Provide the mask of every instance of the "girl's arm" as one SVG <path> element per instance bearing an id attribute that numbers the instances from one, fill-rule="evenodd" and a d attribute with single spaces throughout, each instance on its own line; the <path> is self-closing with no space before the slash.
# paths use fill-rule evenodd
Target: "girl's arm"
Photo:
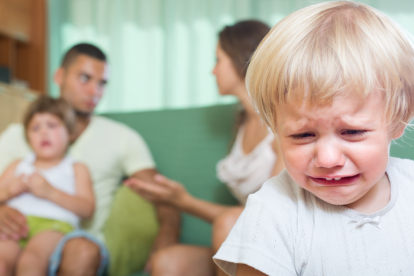
<path id="1" fill-rule="evenodd" d="M 14 176 L 14 173 L 18 164 L 19 164 L 20 160 L 17 160 L 8 166 L 7 168 L 0 177 L 0 204 L 4 203 L 22 193 L 26 191 L 27 190 L 21 178 Z"/>
<path id="2" fill-rule="evenodd" d="M 240 264 L 237 264 L 236 276 L 265 276 L 267 275 L 247 265 L 239 263 Z"/>
<path id="3" fill-rule="evenodd" d="M 229 206 L 221 205 L 198 199 L 189 194 L 183 185 L 158 174 L 154 178 L 154 182 L 146 182 L 135 178 L 131 178 L 125 181 L 125 185 L 129 187 L 146 199 L 157 204 L 166 204 L 203 219 L 209 222 L 213 222 L 216 217 L 224 211 L 230 208 Z"/>
<path id="4" fill-rule="evenodd" d="M 76 195 L 71 195 L 67 194 L 53 187 L 38 173 L 34 173 L 29 180 L 28 187 L 33 194 L 39 197 L 49 200 L 74 213 L 81 218 L 89 218 L 94 214 L 95 200 L 92 185 L 92 183 L 88 169 L 82 164 L 77 163 L 74 164 Z"/>
<path id="5" fill-rule="evenodd" d="M 285 166 L 282 154 L 280 148 L 279 142 L 276 136 L 272 145 L 274 151 L 277 158 L 277 159 L 273 168 L 272 172 L 272 176 L 275 176 L 279 174 L 285 167 Z"/>

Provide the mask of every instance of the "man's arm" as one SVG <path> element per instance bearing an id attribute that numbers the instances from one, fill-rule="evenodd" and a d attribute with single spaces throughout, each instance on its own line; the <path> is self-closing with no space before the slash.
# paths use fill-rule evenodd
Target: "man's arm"
<path id="1" fill-rule="evenodd" d="M 0 239 L 3 240 L 13 239 L 14 240 L 18 240 L 27 236 L 28 230 L 27 222 L 25 216 L 18 211 L 3 204 L 0 204 Z"/>
<path id="2" fill-rule="evenodd" d="M 180 222 L 181 224 L 180 214 L 177 209 L 164 205 L 155 205 L 157 212 L 157 216 L 159 221 L 160 227 L 158 234 L 153 246 L 152 253 L 169 246 L 178 243 L 180 231 Z M 131 177 L 148 182 L 154 182 L 154 177 L 157 173 L 157 169 L 147 169 L 134 173 Z M 147 264 L 146 271 L 150 269 Z"/>
<path id="3" fill-rule="evenodd" d="M 30 152 L 30 149 L 25 140 L 23 127 L 19 124 L 11 124 L 0 136 L 0 174 L 2 174 L 9 165 L 14 161 L 22 158 Z M 0 239 L 11 239 L 18 240 L 27 236 L 28 229 L 27 222 L 25 216 L 18 211 L 3 204 L 0 204 Z"/>

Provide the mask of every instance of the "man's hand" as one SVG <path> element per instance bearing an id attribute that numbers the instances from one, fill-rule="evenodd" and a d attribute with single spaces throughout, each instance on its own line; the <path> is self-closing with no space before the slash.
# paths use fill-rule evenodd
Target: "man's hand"
<path id="1" fill-rule="evenodd" d="M 50 199 L 52 193 L 53 193 L 54 189 L 39 172 L 34 172 L 28 179 L 26 186 L 27 187 L 29 192 L 30 192 L 34 195 L 40 198 L 46 199 Z"/>
<path id="2" fill-rule="evenodd" d="M 18 211 L 5 205 L 0 205 L 0 240 L 6 240 L 11 239 L 16 241 L 27 236 L 28 230 L 27 222 L 25 216 Z"/>

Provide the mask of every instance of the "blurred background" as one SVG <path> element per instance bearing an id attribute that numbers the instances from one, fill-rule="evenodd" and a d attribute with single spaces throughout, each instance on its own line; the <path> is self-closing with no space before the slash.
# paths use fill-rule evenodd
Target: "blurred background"
<path id="1" fill-rule="evenodd" d="M 94 43 L 105 51 L 109 57 L 111 72 L 107 91 L 97 110 L 98 113 L 123 112 L 206 106 L 232 102 L 236 99 L 218 96 L 214 77 L 211 73 L 215 63 L 215 49 L 217 41 L 217 34 L 224 26 L 243 19 L 259 19 L 272 26 L 288 14 L 300 8 L 316 2 L 296 0 L 0 0 L 0 81 L 11 86 L 1 86 L 0 110 L 3 115 L 0 119 L 0 131 L 5 127 L 1 126 L 17 119 L 16 111 L 24 107 L 24 103 L 18 105 L 15 100 L 10 100 L 11 95 L 30 100 L 33 94 L 48 93 L 57 97 L 58 89 L 52 80 L 53 73 L 57 68 L 64 52 L 73 45 L 79 42 L 87 42 Z M 409 32 L 414 34 L 414 0 L 365 0 L 360 2 L 368 4 L 380 10 L 391 17 Z"/>
<path id="2" fill-rule="evenodd" d="M 62 54 L 73 44 L 83 41 L 95 43 L 108 54 L 111 67 L 111 76 L 106 95 L 98 108 L 98 112 L 112 112 L 170 108 L 178 108 L 211 105 L 234 100 L 233 98 L 223 98 L 218 95 L 214 77 L 211 73 L 215 63 L 215 49 L 217 41 L 217 33 L 226 25 L 245 19 L 259 19 L 272 26 L 284 17 L 296 10 L 315 2 L 295 0 L 48 0 L 49 26 L 49 77 L 58 65 Z M 414 0 L 374 0 L 360 2 L 369 4 L 389 15 L 409 31 L 414 34 Z M 48 78 L 49 90 L 54 96 L 58 90 Z"/>

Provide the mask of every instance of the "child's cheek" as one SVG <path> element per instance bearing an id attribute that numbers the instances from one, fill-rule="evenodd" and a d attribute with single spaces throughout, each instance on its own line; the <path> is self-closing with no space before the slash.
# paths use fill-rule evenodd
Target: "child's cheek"
<path id="1" fill-rule="evenodd" d="M 41 140 L 40 135 L 32 135 L 30 138 L 30 142 L 31 146 L 34 150 L 38 150 L 41 146 Z"/>
<path id="2" fill-rule="evenodd" d="M 282 145 L 282 152 L 285 163 L 286 168 L 292 178 L 301 186 L 306 182 L 307 176 L 306 176 L 312 164 L 313 154 L 312 156 L 312 151 L 309 145 L 292 145 L 286 144 L 288 145 Z"/>
<path id="3" fill-rule="evenodd" d="M 69 136 L 65 128 L 61 127 L 62 128 L 58 128 L 54 131 L 53 136 L 54 141 L 60 145 L 65 144 L 67 144 L 69 140 Z"/>
<path id="4" fill-rule="evenodd" d="M 355 166 L 359 169 L 365 178 L 377 178 L 382 176 L 387 166 L 389 154 L 388 153 L 388 141 L 386 137 L 377 136 L 375 139 L 369 139 L 363 143 L 358 143 L 349 151 L 347 153 L 348 162 L 353 162 Z"/>

